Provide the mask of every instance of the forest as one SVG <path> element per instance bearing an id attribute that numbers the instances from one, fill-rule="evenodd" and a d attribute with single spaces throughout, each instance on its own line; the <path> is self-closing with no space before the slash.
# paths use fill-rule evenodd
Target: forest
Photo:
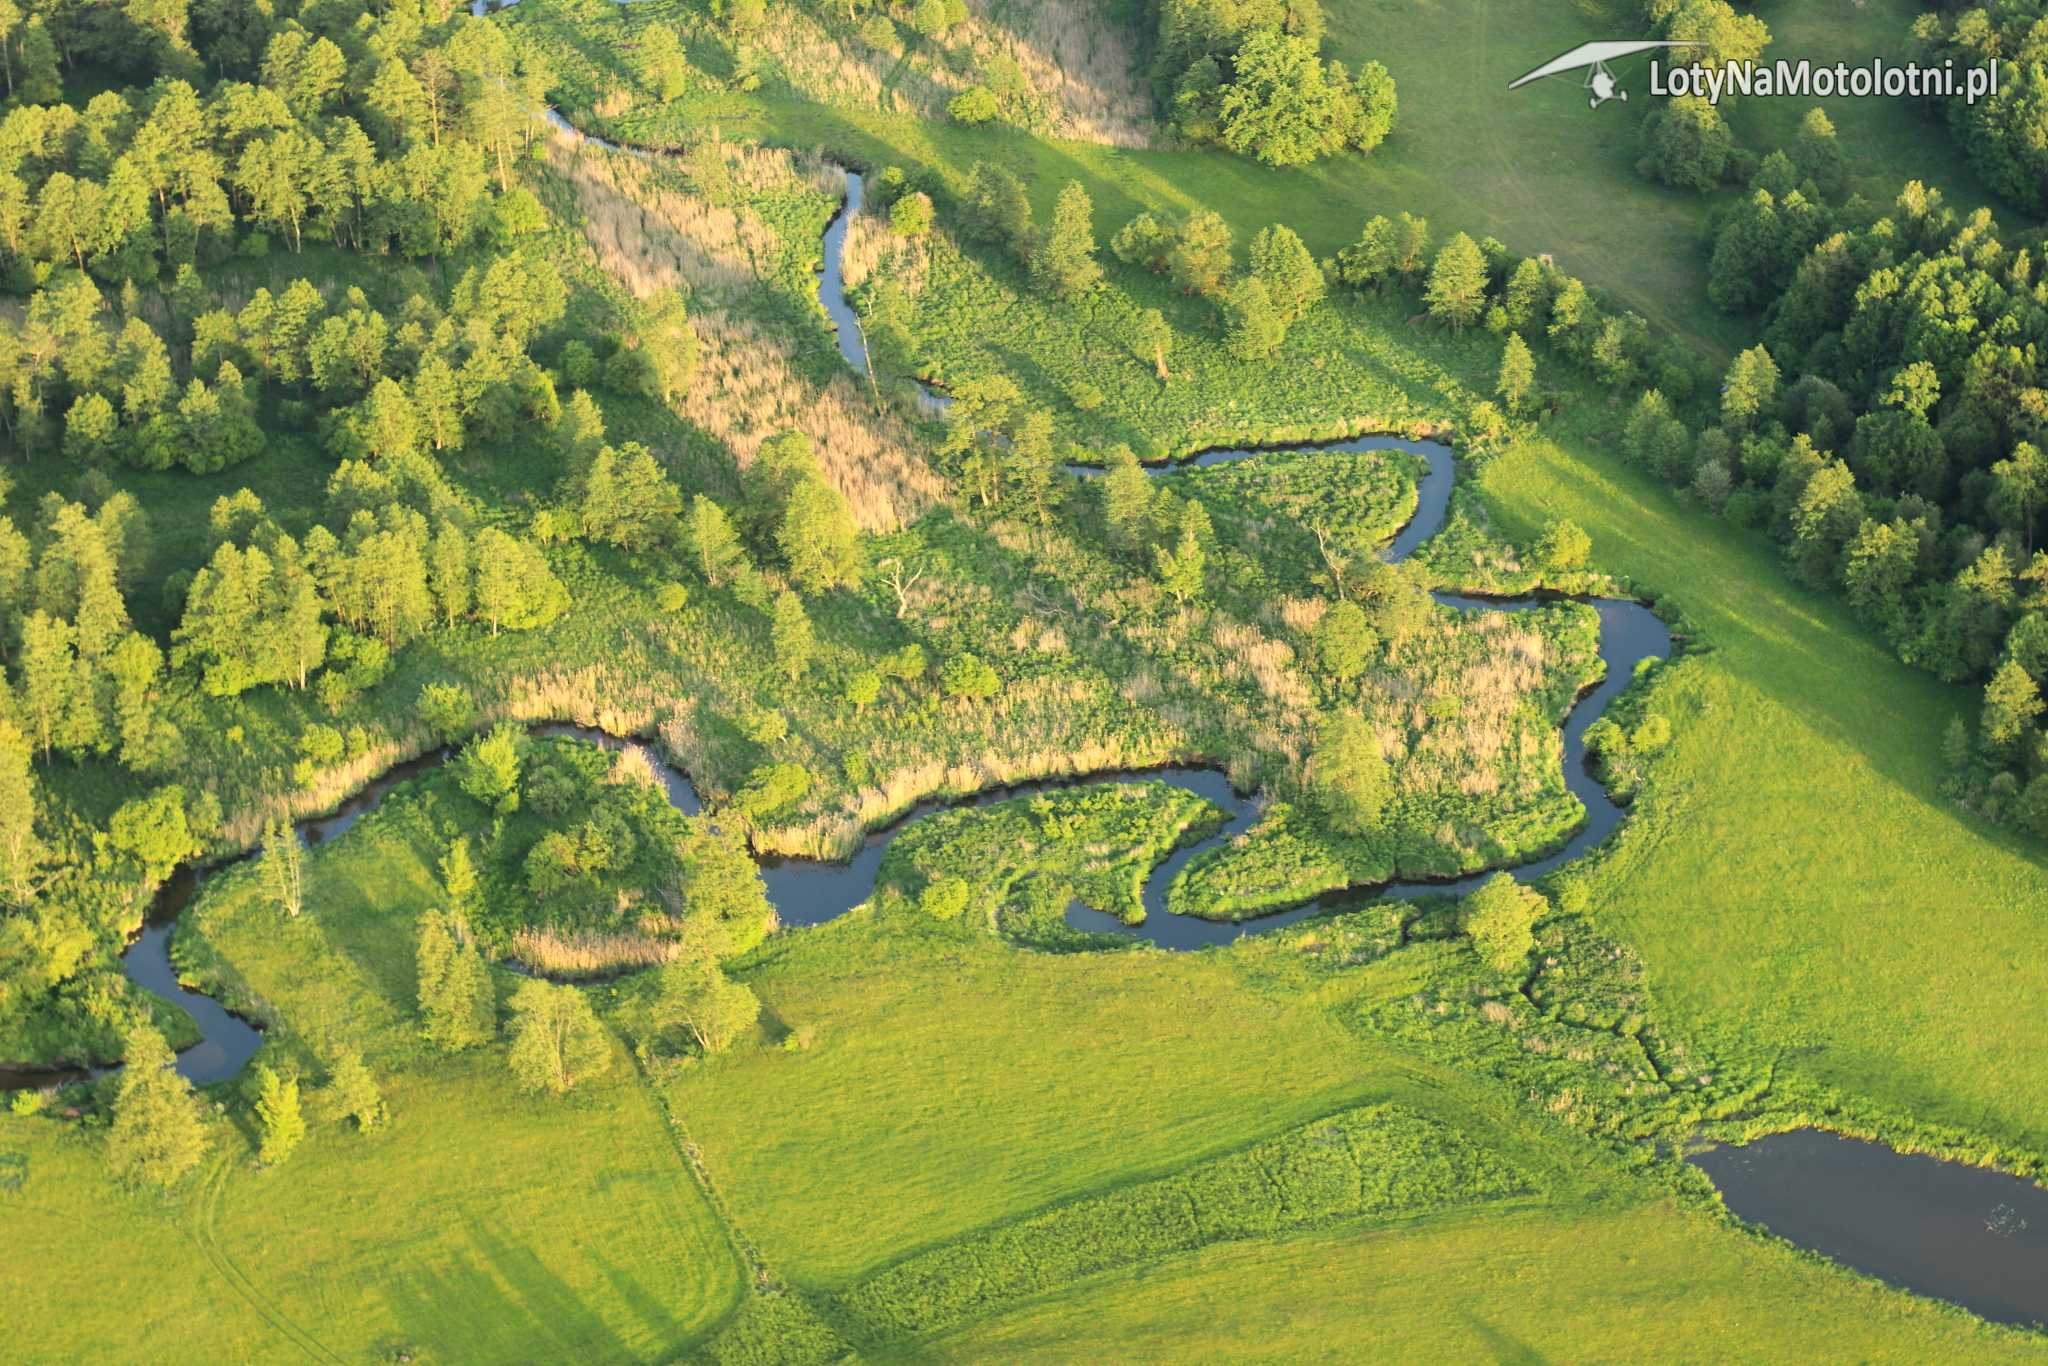
<path id="1" fill-rule="evenodd" d="M 1460 160 L 1437 24 L 1487 26 L 1483 0 L 1430 20 L 1346 0 L 532 0 L 468 7 L 446 0 L 0 0 L 0 1156 L 0 1206 L 26 1358 L 812 1361 L 1078 1355 L 1811 1355 L 2036 1360 L 2048 1306 L 1961 1256 L 1947 1281 L 1895 1226 L 1831 1246 L 1751 1204 L 1710 1160 L 1816 1134 L 1998 1186 L 2017 1223 L 2047 1210 L 2038 909 L 2048 895 L 2048 457 L 2033 13 L 2024 6 L 1826 19 L 1697 0 L 1523 20 L 1485 74 L 1486 157 Z M 1502 94 L 1512 64 L 1617 25 L 1736 62 L 1836 29 L 1916 60 L 1998 61 L 2012 80 L 1996 101 L 1890 110 L 1680 99 L 1588 111 L 1576 85 Z M 1613 253 L 1517 207 L 1549 175 L 1646 217 L 1636 250 Z M 1599 127 L 1583 167 L 1503 181 L 1512 143 Z"/>

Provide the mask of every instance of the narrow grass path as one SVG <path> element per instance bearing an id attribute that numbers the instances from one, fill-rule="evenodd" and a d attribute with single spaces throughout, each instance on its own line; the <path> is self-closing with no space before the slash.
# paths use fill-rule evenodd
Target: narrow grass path
<path id="1" fill-rule="evenodd" d="M 340 1364 L 344 1359 L 330 1350 L 298 1323 L 229 1256 L 219 1241 L 219 1221 L 226 1186 L 238 1158 L 232 1153 L 215 1158 L 193 1198 L 191 1235 L 205 1258 L 256 1314 L 313 1360 Z"/>

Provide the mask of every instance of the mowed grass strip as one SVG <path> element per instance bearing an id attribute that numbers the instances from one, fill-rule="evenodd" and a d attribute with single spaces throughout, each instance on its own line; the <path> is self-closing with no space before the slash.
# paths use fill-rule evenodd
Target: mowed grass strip
<path id="1" fill-rule="evenodd" d="M 862 1335 L 885 1339 L 931 1331 L 987 1312 L 998 1305 L 1103 1270 L 1227 1241 L 1346 1218 L 1384 1218 L 1523 1193 L 1529 1182 L 1505 1161 L 1434 1121 L 1391 1105 L 1347 1111 L 1174 1174 L 1087 1198 L 911 1258 L 840 1296 L 838 1307 Z"/>

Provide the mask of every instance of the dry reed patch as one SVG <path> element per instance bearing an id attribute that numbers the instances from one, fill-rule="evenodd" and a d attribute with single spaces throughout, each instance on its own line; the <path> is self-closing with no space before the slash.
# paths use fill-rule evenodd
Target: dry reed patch
<path id="1" fill-rule="evenodd" d="M 852 378 L 841 374 L 821 389 L 796 371 L 792 346 L 770 329 L 729 313 L 711 310 L 695 318 L 702 345 L 698 375 L 683 405 L 684 416 L 726 443 L 744 468 L 769 436 L 785 430 L 801 431 L 813 441 L 826 478 L 847 498 L 862 529 L 881 534 L 914 520 L 946 497 L 945 481 L 913 452 L 913 437 L 899 417 L 869 405 Z"/>
<path id="2" fill-rule="evenodd" d="M 913 296 L 924 288 L 929 255 L 925 239 L 905 238 L 894 233 L 879 213 L 865 210 L 851 219 L 842 259 L 843 278 L 848 289 L 857 288 L 868 279 L 883 275 Z"/>
<path id="3" fill-rule="evenodd" d="M 601 977 L 667 963 L 677 952 L 676 942 L 628 932 L 577 932 L 568 934 L 527 928 L 517 932 L 512 941 L 512 957 L 541 975 L 557 978 L 582 978 Z"/>
<path id="4" fill-rule="evenodd" d="M 1040 104 L 1049 129 L 1058 136 L 1129 148 L 1153 146 L 1156 127 L 1150 93 L 1136 66 L 1128 28 L 1093 0 L 1039 0 L 1021 5 L 1012 0 L 968 0 L 974 22 L 966 26 L 965 48 L 971 74 L 983 71 L 992 57 L 1005 54 L 1017 63 L 1032 99 Z"/>
<path id="5" fill-rule="evenodd" d="M 783 430 L 801 431 L 814 442 L 826 477 L 848 500 L 862 529 L 883 533 L 913 520 L 945 497 L 945 482 L 913 452 L 913 437 L 899 417 L 870 403 L 853 377 L 841 373 L 821 387 L 798 371 L 793 343 L 738 311 L 744 297 L 765 285 L 786 247 L 774 229 L 746 209 L 728 207 L 681 188 L 673 171 L 648 159 L 558 138 L 550 143 L 550 160 L 569 181 L 585 219 L 585 232 L 599 264 L 642 298 L 663 289 L 684 289 L 693 296 L 693 324 L 702 343 L 698 373 L 681 405 L 684 416 L 727 445 L 744 468 L 767 438 Z M 718 170 L 735 187 L 750 194 L 793 187 L 843 194 L 843 173 L 785 152 L 711 146 L 696 155 L 718 157 Z"/>

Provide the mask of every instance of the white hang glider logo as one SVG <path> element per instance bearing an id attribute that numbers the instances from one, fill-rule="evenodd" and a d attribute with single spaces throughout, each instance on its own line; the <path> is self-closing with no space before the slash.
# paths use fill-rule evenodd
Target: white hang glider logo
<path id="1" fill-rule="evenodd" d="M 1613 97 L 1627 101 L 1627 92 L 1618 88 L 1616 78 L 1607 63 L 1652 50 L 1697 45 L 1691 42 L 1650 40 L 1622 40 L 1584 43 L 1526 73 L 1509 84 L 1510 91 L 1538 79 L 1584 70 L 1588 73 L 1583 85 L 1592 92 L 1588 107 L 1596 108 Z"/>

